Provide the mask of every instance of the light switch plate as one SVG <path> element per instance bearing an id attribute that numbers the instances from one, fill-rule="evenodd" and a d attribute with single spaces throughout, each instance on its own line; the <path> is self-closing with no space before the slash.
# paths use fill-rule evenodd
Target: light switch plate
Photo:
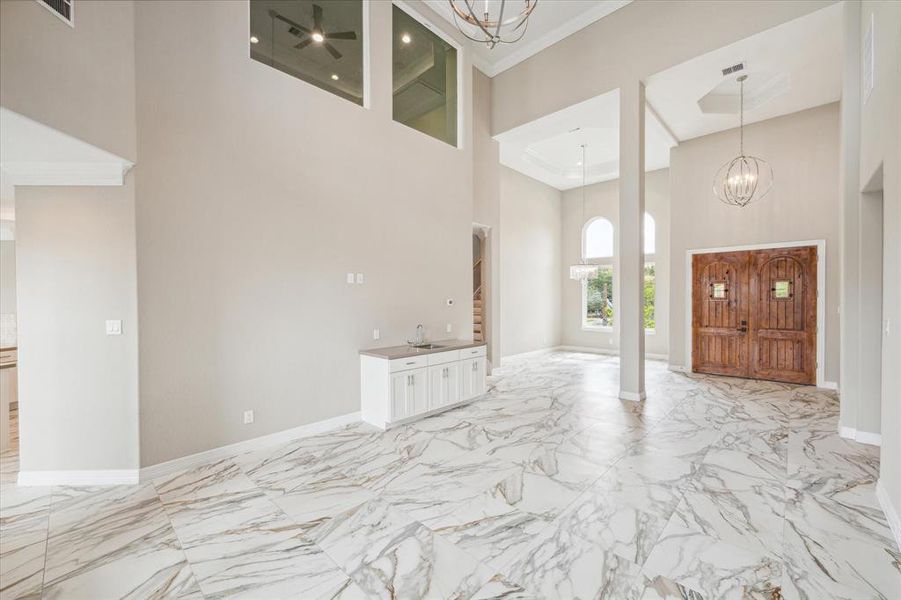
<path id="1" fill-rule="evenodd" d="M 349 284 L 353 284 L 355 281 L 354 273 L 350 272 L 349 271 L 346 275 L 346 282 Z"/>
<path id="2" fill-rule="evenodd" d="M 374 328 L 376 329 L 373 329 L 373 339 L 375 340 L 379 340 L 380 338 L 380 331 L 378 328 Z"/>
<path id="3" fill-rule="evenodd" d="M 106 320 L 105 325 L 106 335 L 122 335 L 122 320 Z"/>
<path id="4" fill-rule="evenodd" d="M 452 333 L 452 325 L 451 323 L 447 323 L 446 326 L 446 333 Z"/>
<path id="5" fill-rule="evenodd" d="M 248 411 L 244 411 L 244 424 L 252 424 L 254 421 L 254 414 L 253 410 L 246 410 Z"/>
<path id="6" fill-rule="evenodd" d="M 356 283 L 359 284 L 363 284 L 364 282 L 364 277 L 363 273 L 356 273 Z"/>

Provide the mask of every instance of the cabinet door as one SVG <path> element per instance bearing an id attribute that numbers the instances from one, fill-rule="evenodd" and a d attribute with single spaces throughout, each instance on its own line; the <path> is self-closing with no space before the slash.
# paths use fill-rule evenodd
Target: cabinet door
<path id="1" fill-rule="evenodd" d="M 473 397 L 483 395 L 486 391 L 486 377 L 487 361 L 484 356 L 472 360 L 475 365 L 473 369 L 473 380 L 471 390 L 471 396 Z"/>
<path id="2" fill-rule="evenodd" d="M 435 409 L 441 407 L 444 379 L 443 377 L 445 365 L 430 366 L 428 370 L 429 386 L 429 409 Z"/>
<path id="3" fill-rule="evenodd" d="M 460 366 L 460 375 L 459 380 L 461 384 L 460 399 L 465 400 L 481 395 L 485 392 L 485 379 L 486 359 L 482 356 L 461 361 Z"/>
<path id="4" fill-rule="evenodd" d="M 391 375 L 391 420 L 393 421 L 404 418 L 410 414 L 408 410 L 408 399 L 412 393 L 411 389 L 413 381 L 411 372 L 399 372 Z"/>
<path id="5" fill-rule="evenodd" d="M 462 399 L 460 380 L 461 366 L 460 362 L 445 364 L 446 373 L 444 378 L 445 386 L 444 406 L 445 405 L 457 402 Z"/>
<path id="6" fill-rule="evenodd" d="M 422 413 L 429 410 L 429 378 L 428 369 L 422 368 L 410 372 L 411 376 L 411 382 L 410 394 L 407 405 L 408 409 L 408 416 Z"/>

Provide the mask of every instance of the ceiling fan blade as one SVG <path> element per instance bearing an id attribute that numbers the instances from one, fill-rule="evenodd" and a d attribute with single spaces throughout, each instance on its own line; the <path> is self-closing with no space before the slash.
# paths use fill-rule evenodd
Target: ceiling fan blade
<path id="1" fill-rule="evenodd" d="M 338 32 L 328 33 L 323 36 L 327 39 L 355 40 L 356 40 L 358 35 L 353 31 L 346 31 L 342 32 Z"/>
<path id="2" fill-rule="evenodd" d="M 291 26 L 288 30 L 290 34 L 291 34 L 297 37 L 303 37 L 304 35 L 308 35 L 312 32 L 310 30 L 304 27 L 300 26 Z"/>
<path id="3" fill-rule="evenodd" d="M 272 18 L 277 19 L 287 24 L 292 27 L 296 28 L 301 31 L 307 32 L 311 31 L 302 25 L 282 15 L 271 9 L 269 13 Z"/>
<path id="4" fill-rule="evenodd" d="M 320 5 L 314 4 L 313 7 L 313 11 L 314 29 L 321 32 L 321 23 L 323 14 L 323 10 Z"/>
<path id="5" fill-rule="evenodd" d="M 343 56 L 333 45 L 325 41 L 323 45 L 330 54 L 331 54 L 334 59 L 338 60 Z"/>
<path id="6" fill-rule="evenodd" d="M 308 39 L 303 40 L 294 46 L 294 48 L 299 50 L 304 48 L 308 46 L 312 43 L 312 39 L 310 38 L 306 38 Z"/>

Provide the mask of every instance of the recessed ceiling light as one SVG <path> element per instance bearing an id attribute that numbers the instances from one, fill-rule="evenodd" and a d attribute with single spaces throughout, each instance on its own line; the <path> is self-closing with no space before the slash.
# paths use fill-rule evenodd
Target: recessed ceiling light
<path id="1" fill-rule="evenodd" d="M 331 79 L 336 81 L 339 80 L 339 76 L 336 74 L 332 74 L 331 77 Z"/>
<path id="2" fill-rule="evenodd" d="M 311 35 L 312 38 L 314 42 L 320 43 L 324 41 L 324 36 L 322 33 L 318 31 L 314 31 Z"/>
<path id="3" fill-rule="evenodd" d="M 252 35 L 250 38 L 250 42 L 253 44 L 257 44 L 259 42 L 259 38 L 255 37 L 257 36 Z"/>
<path id="4" fill-rule="evenodd" d="M 405 44 L 409 44 L 412 40 L 411 36 L 407 33 L 403 33 L 401 37 L 401 41 Z"/>

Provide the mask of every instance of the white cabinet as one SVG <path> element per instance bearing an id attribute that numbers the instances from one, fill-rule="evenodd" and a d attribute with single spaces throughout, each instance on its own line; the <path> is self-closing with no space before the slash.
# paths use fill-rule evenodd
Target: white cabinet
<path id="1" fill-rule="evenodd" d="M 468 358 L 460 362 L 460 375 L 461 399 L 466 400 L 484 394 L 486 390 L 485 382 L 486 366 L 486 357 Z"/>
<path id="2" fill-rule="evenodd" d="M 429 392 L 427 386 L 428 369 L 423 368 L 406 371 L 391 373 L 391 420 L 398 420 L 428 410 Z"/>
<path id="3" fill-rule="evenodd" d="M 454 403 L 460 400 L 460 362 L 450 362 L 429 367 L 429 409 L 437 409 Z"/>
<path id="4" fill-rule="evenodd" d="M 361 355 L 361 415 L 363 420 L 379 427 L 384 428 L 444 409 L 472 399 L 484 393 L 486 369 L 485 345 L 461 349 L 451 349 L 408 357 L 391 359 L 367 353 Z"/>

